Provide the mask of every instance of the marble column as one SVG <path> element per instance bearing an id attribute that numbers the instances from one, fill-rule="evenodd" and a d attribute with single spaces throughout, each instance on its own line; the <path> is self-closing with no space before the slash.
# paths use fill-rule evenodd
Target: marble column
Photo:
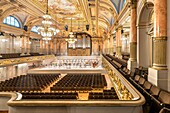
<path id="1" fill-rule="evenodd" d="M 2 54 L 2 46 L 0 46 L 0 59 L 2 57 L 1 52 Z M 0 32 L 1 30 L 1 23 L 0 25 Z M 1 41 L 2 41 L 2 40 L 1 39 Z M 1 43 L 1 42 L 0 41 L 0 43 Z"/>
<path id="2" fill-rule="evenodd" d="M 82 39 L 83 43 L 82 41 L 83 45 L 83 49 L 87 48 L 86 47 L 86 35 L 83 35 L 83 41 Z"/>
<path id="3" fill-rule="evenodd" d="M 11 44 L 12 50 L 11 48 L 12 52 L 12 53 L 16 53 L 15 45 L 14 45 L 16 37 L 12 37 L 12 46 Z"/>
<path id="4" fill-rule="evenodd" d="M 166 61 L 167 52 L 166 54 L 167 48 L 167 0 L 161 0 L 161 3 L 160 0 L 154 0 L 154 29 L 153 46 L 153 67 L 151 68 L 149 68 L 149 72 L 148 79 L 149 81 L 163 89 L 167 90 L 168 88 L 168 73 Z"/>
<path id="5" fill-rule="evenodd" d="M 137 3 L 135 2 L 134 1 L 131 5 L 131 10 L 130 25 L 130 58 L 128 62 L 128 69 L 131 69 L 129 70 L 134 71 L 135 67 L 136 69 L 137 63 L 137 29 L 136 25 L 137 17 L 137 11 L 136 7 Z"/>
<path id="6" fill-rule="evenodd" d="M 49 53 L 49 49 L 48 44 L 49 46 L 49 41 L 45 41 L 45 47 L 47 56 Z"/>
<path id="7" fill-rule="evenodd" d="M 94 55 L 94 39 L 92 39 L 92 51 L 91 55 Z"/>
<path id="8" fill-rule="evenodd" d="M 26 38 L 27 41 L 26 46 L 27 51 L 27 55 L 30 55 L 30 37 L 28 35 Z"/>
<path id="9" fill-rule="evenodd" d="M 110 48 L 110 54 L 113 55 L 113 37 L 114 36 L 110 35 L 110 44 L 109 42 Z"/>
<path id="10" fill-rule="evenodd" d="M 122 45 L 121 38 L 121 33 L 122 27 L 118 27 L 116 30 L 116 55 L 119 59 L 120 58 L 122 57 L 121 52 Z"/>
<path id="11" fill-rule="evenodd" d="M 13 49 L 12 45 L 13 41 L 12 42 L 13 38 L 12 36 L 9 36 L 9 46 L 8 53 L 13 53 Z"/>
<path id="12" fill-rule="evenodd" d="M 43 41 L 44 40 L 40 39 L 40 49 L 39 53 L 42 54 L 43 52 Z"/>
<path id="13" fill-rule="evenodd" d="M 50 42 L 50 54 L 54 54 L 54 44 L 52 39 Z"/>
<path id="14" fill-rule="evenodd" d="M 54 44 L 53 48 L 54 46 L 53 50 L 54 49 L 53 53 L 56 55 L 57 54 L 56 50 L 57 52 L 56 48 L 57 50 L 57 39 L 55 37 L 53 44 L 54 42 Z"/>
<path id="15" fill-rule="evenodd" d="M 163 69 L 167 69 L 166 60 L 166 55 L 167 39 L 167 0 L 161 0 L 161 3 L 159 0 L 155 0 L 154 3 L 154 13 L 155 11 L 154 17 L 155 15 L 154 20 L 155 18 L 154 23 L 154 51 L 153 66 L 154 68 Z"/>
<path id="16" fill-rule="evenodd" d="M 23 35 L 21 36 L 22 40 L 21 51 L 21 56 L 24 56 L 25 54 L 25 36 Z"/>
<path id="17" fill-rule="evenodd" d="M 7 34 L 6 35 L 7 41 L 5 41 L 6 43 L 6 49 L 7 49 L 6 53 L 10 53 L 11 40 L 10 39 L 11 36 Z"/>

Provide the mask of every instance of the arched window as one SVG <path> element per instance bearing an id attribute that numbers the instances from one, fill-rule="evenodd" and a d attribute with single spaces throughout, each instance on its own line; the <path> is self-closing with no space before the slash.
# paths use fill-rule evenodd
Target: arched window
<path id="1" fill-rule="evenodd" d="M 38 27 L 37 26 L 33 26 L 31 30 L 33 32 L 38 33 Z"/>
<path id="2" fill-rule="evenodd" d="M 10 16 L 6 17 L 3 21 L 3 23 L 8 25 L 13 26 L 19 28 L 21 27 L 19 22 L 16 18 L 12 16 Z"/>

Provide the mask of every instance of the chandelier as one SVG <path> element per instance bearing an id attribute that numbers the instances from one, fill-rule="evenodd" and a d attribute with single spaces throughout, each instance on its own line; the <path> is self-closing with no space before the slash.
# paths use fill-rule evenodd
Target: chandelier
<path id="1" fill-rule="evenodd" d="M 69 34 L 68 39 L 65 40 L 70 44 L 72 44 L 76 42 L 77 40 L 74 36 L 72 30 L 72 17 L 71 20 L 71 32 Z"/>
<path id="2" fill-rule="evenodd" d="M 53 18 L 48 14 L 48 0 L 47 1 L 47 8 L 46 13 L 47 14 L 43 15 L 43 19 L 44 19 L 42 22 L 42 26 L 38 27 L 39 35 L 40 33 L 43 38 L 41 39 L 46 40 L 48 40 L 46 41 L 51 40 L 51 37 L 57 34 L 60 30 L 58 29 L 54 29 L 56 28 L 51 27 L 52 23 L 51 19 Z"/>

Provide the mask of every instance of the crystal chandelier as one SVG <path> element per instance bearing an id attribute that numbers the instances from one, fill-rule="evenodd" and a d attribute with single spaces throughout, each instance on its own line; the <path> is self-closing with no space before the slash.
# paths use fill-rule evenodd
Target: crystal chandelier
<path id="1" fill-rule="evenodd" d="M 74 36 L 72 30 L 72 17 L 71 20 L 71 32 L 69 34 L 68 39 L 65 40 L 70 44 L 72 44 L 76 42 L 77 40 Z"/>
<path id="2" fill-rule="evenodd" d="M 43 19 L 44 19 L 42 22 L 42 26 L 38 27 L 39 35 L 40 33 L 43 38 L 41 39 L 46 40 L 48 40 L 46 41 L 51 40 L 51 37 L 55 35 L 59 32 L 59 29 L 54 29 L 56 28 L 51 27 L 52 23 L 51 19 L 53 18 L 48 14 L 48 0 L 47 1 L 47 8 L 46 13 L 47 14 L 43 15 Z"/>

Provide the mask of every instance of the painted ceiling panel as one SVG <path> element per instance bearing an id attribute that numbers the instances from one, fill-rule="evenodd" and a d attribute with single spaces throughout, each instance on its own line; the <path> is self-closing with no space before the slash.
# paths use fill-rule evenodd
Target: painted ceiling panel
<path id="1" fill-rule="evenodd" d="M 54 14 L 58 14 L 56 16 L 60 18 L 66 18 L 71 16 L 72 17 L 79 18 L 83 18 L 82 15 L 82 13 L 80 13 L 79 8 L 79 7 L 76 1 L 64 0 L 48 0 L 48 4 L 49 8 L 53 11 Z M 41 2 L 46 2 L 43 0 L 37 0 Z"/>
<path id="2" fill-rule="evenodd" d="M 103 8 L 101 8 L 100 11 L 99 15 L 102 19 L 103 16 L 106 20 L 107 18 L 107 20 L 109 23 L 110 25 L 112 23 L 112 19 L 113 17 L 111 13 L 105 9 Z"/>
<path id="3" fill-rule="evenodd" d="M 110 0 L 117 10 L 117 12 L 119 12 L 119 8 L 121 0 Z"/>
<path id="4" fill-rule="evenodd" d="M 104 29 L 108 29 L 108 27 L 112 26 L 112 25 L 114 22 L 114 17 L 116 17 L 122 8 L 123 2 L 127 0 L 98 0 L 97 4 L 95 0 L 48 0 L 49 11 L 51 15 L 55 15 L 54 16 L 57 21 L 57 17 L 60 24 L 61 22 L 61 25 L 66 25 L 68 20 L 66 19 L 71 18 L 75 18 L 81 21 L 80 22 L 82 25 L 85 20 L 86 24 L 97 27 L 95 28 L 96 30 L 98 26 L 96 25 L 98 22 L 98 25 L 103 26 Z M 46 3 L 47 0 L 31 0 L 34 1 L 39 1 L 44 9 L 44 12 L 47 4 Z M 77 29 L 79 25 L 77 23 L 75 26 L 76 30 Z M 22 18 L 23 21 L 26 18 Z M 102 21 L 100 20 L 99 19 L 99 18 L 103 20 Z M 98 11 L 95 10 L 98 9 Z M 74 22 L 73 23 L 74 25 Z"/>
<path id="5" fill-rule="evenodd" d="M 107 24 L 101 21 L 99 21 L 99 26 L 103 27 L 105 30 L 108 28 Z"/>

